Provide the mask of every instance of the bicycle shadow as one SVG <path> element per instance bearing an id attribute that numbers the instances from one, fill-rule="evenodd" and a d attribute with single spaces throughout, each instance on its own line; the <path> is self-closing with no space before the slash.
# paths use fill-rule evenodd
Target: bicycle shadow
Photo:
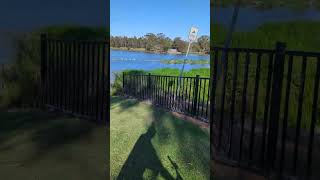
<path id="1" fill-rule="evenodd" d="M 131 179 L 143 179 L 144 174 L 147 169 L 152 171 L 150 179 L 155 179 L 160 174 L 164 179 L 171 180 L 175 179 L 162 164 L 156 152 L 156 151 L 151 142 L 151 139 L 155 136 L 156 132 L 154 121 L 149 128 L 146 133 L 141 135 L 134 146 L 129 156 L 123 166 L 116 180 Z"/>

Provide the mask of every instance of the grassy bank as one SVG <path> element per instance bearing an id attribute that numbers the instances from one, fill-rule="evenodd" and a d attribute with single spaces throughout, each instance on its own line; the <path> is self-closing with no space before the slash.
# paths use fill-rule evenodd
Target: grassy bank
<path id="1" fill-rule="evenodd" d="M 231 47 L 239 47 L 262 48 L 269 48 L 273 49 L 277 41 L 285 42 L 287 45 L 287 49 L 293 50 L 312 51 L 320 51 L 320 37 L 317 32 L 320 32 L 320 22 L 312 21 L 293 21 L 291 22 L 271 23 L 267 23 L 259 27 L 253 31 L 243 32 L 234 32 L 232 38 Z M 225 26 L 217 24 L 213 24 L 213 27 L 211 31 L 211 42 L 213 42 L 214 46 L 223 46 L 226 36 L 227 32 L 227 28 Z"/>
<path id="2" fill-rule="evenodd" d="M 209 130 L 200 128 L 189 122 L 178 119 L 168 112 L 134 100 L 117 97 L 111 97 L 111 127 L 110 131 L 111 139 L 110 147 L 111 159 L 111 179 L 147 179 L 209 179 L 209 163 L 210 159 L 209 146 Z"/>
<path id="3" fill-rule="evenodd" d="M 194 65 L 198 64 L 202 65 L 209 64 L 209 60 L 186 60 L 178 59 L 176 60 L 161 60 L 160 62 L 164 64 L 183 64 L 185 62 L 187 64 Z"/>

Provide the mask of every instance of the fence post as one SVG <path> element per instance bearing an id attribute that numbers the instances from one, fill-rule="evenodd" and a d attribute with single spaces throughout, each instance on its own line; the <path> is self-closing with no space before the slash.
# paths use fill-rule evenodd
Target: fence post
<path id="1" fill-rule="evenodd" d="M 150 93 L 147 93 L 149 97 L 148 98 L 151 96 L 151 73 L 148 73 L 148 78 L 147 91 Z"/>
<path id="2" fill-rule="evenodd" d="M 40 41 L 41 55 L 41 59 L 40 82 L 41 80 L 40 85 L 41 83 L 40 87 L 41 97 L 40 97 L 42 105 L 44 105 L 46 100 L 46 94 L 45 81 L 47 64 L 47 34 L 42 33 L 40 36 Z"/>
<path id="3" fill-rule="evenodd" d="M 281 100 L 282 88 L 283 76 L 284 66 L 285 54 L 286 44 L 281 42 L 277 42 L 276 45 L 274 61 L 273 70 L 273 79 L 272 83 L 271 102 L 270 110 L 269 123 L 269 128 L 267 150 L 267 169 L 270 173 L 270 171 L 274 166 L 275 159 L 276 155 L 277 147 L 278 129 L 279 125 L 279 119 Z"/>
<path id="4" fill-rule="evenodd" d="M 195 79 L 194 83 L 195 81 L 194 87 L 193 100 L 193 104 L 192 113 L 193 115 L 197 115 L 196 108 L 197 108 L 198 100 L 198 94 L 199 86 L 198 88 L 199 84 L 199 80 L 200 76 L 198 75 L 197 74 Z"/>

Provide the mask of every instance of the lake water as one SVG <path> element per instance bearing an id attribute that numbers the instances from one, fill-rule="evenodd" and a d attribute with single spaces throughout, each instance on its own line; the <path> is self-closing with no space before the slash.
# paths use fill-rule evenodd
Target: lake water
<path id="1" fill-rule="evenodd" d="M 111 50 L 110 54 L 111 58 L 111 67 L 110 71 L 112 81 L 114 77 L 112 73 L 129 69 L 152 70 L 152 69 L 165 68 L 181 68 L 183 64 L 164 64 L 159 61 L 161 60 L 184 59 L 185 55 L 160 54 L 153 53 L 137 52 L 131 51 L 115 50 Z M 207 55 L 203 56 L 201 55 L 189 54 L 187 58 L 188 59 L 195 60 L 209 60 L 211 56 Z M 210 68 L 209 64 L 207 65 L 190 65 L 186 64 L 185 66 L 185 70 L 189 70 L 193 68 Z"/>

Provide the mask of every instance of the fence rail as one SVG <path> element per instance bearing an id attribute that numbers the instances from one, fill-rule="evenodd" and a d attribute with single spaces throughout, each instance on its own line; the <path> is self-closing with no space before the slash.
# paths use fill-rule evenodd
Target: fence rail
<path id="1" fill-rule="evenodd" d="M 320 179 L 320 172 L 316 170 L 320 162 L 320 123 L 319 119 L 320 109 L 319 89 L 320 67 L 320 53 L 287 51 L 285 45 L 279 42 L 274 50 L 235 48 L 226 49 L 218 47 L 213 49 L 214 70 L 211 102 L 212 102 L 211 122 L 212 130 L 212 139 L 215 148 L 212 152 L 217 159 L 226 159 L 234 164 L 258 171 L 263 174 L 275 173 L 280 180 L 289 177 Z M 218 65 L 224 52 L 226 59 L 223 75 L 218 79 Z"/>
<path id="2" fill-rule="evenodd" d="M 209 97 L 209 78 L 199 77 L 201 76 L 191 77 L 167 76 L 154 75 L 148 74 L 133 74 L 123 73 L 123 89 L 125 94 L 139 99 L 146 100 L 150 100 L 154 104 L 175 111 L 180 112 L 197 117 L 203 121 L 208 122 L 209 106 L 210 106 Z"/>

